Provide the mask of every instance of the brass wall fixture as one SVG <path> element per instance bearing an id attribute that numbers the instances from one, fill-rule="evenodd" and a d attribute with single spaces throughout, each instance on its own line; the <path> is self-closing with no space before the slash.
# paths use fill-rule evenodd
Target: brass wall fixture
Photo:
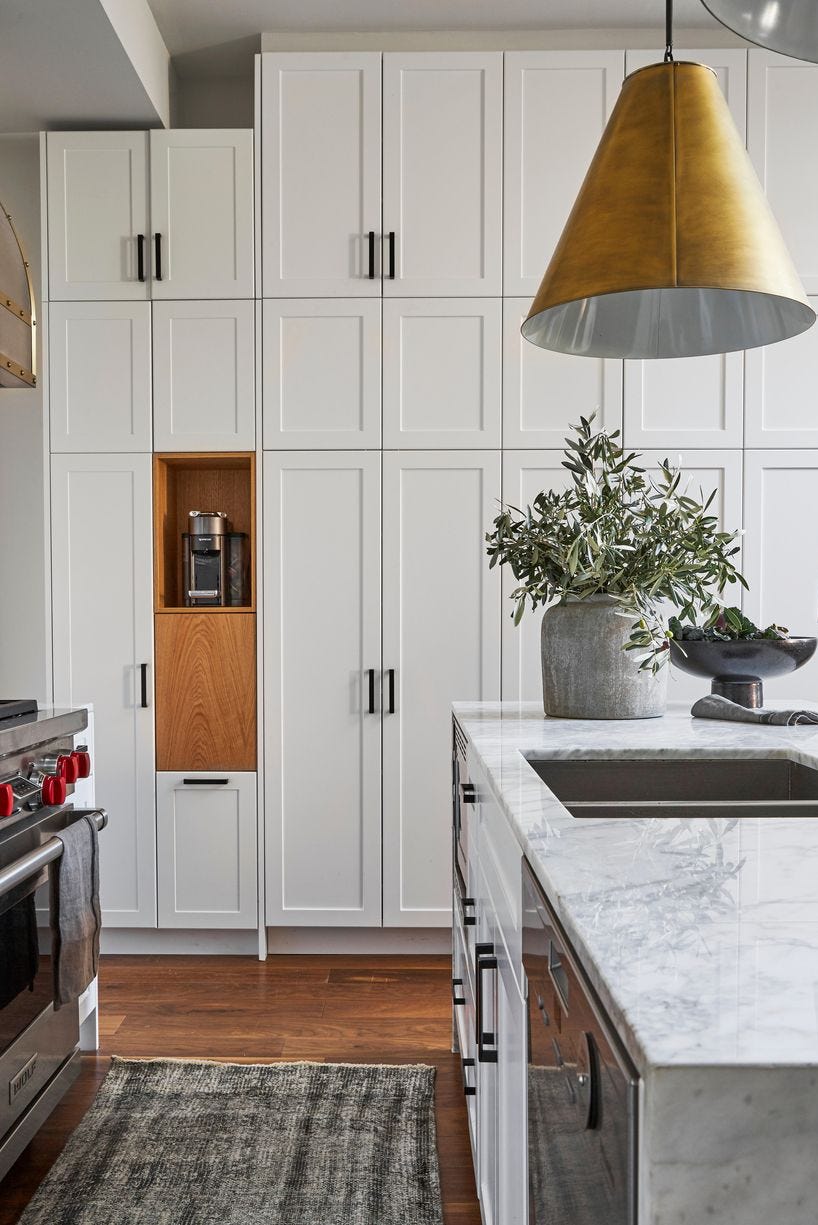
<path id="1" fill-rule="evenodd" d="M 36 387 L 36 326 L 34 298 L 29 266 L 10 216 L 0 203 L 0 387 Z"/>
<path id="2" fill-rule="evenodd" d="M 722 24 L 745 39 L 769 50 L 799 59 L 818 62 L 818 6 L 814 0 L 702 0 L 705 8 Z"/>
<path id="3" fill-rule="evenodd" d="M 673 61 L 669 5 L 665 62 L 651 65 L 628 76 L 522 330 L 524 338 L 542 347 L 575 355 L 618 358 L 669 358 L 729 352 L 769 344 L 804 332 L 816 319 L 712 70 L 701 64 Z"/>

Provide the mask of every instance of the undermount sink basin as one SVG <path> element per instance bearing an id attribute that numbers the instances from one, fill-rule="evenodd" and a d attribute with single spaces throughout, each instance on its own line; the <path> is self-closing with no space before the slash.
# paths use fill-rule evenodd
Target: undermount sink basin
<path id="1" fill-rule="evenodd" d="M 818 770 L 784 759 L 713 758 L 567 759 L 553 760 L 527 757 L 531 767 L 567 809 L 576 817 L 593 817 L 764 816 L 818 816 Z"/>

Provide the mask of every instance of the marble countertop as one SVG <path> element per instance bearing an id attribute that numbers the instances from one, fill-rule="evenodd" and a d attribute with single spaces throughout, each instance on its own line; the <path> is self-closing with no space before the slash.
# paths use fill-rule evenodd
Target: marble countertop
<path id="1" fill-rule="evenodd" d="M 574 818 L 560 803 L 525 759 L 587 757 L 783 757 L 818 767 L 818 727 L 765 727 L 691 719 L 688 706 L 671 708 L 662 719 L 612 722 L 545 719 L 537 704 L 464 703 L 453 707 L 528 858 L 639 1070 L 671 1066 L 818 1066 L 818 820 L 789 817 L 612 819 Z"/>

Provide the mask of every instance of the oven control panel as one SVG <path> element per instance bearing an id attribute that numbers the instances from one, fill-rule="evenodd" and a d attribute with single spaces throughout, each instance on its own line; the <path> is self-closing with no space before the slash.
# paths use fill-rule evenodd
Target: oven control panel
<path id="1" fill-rule="evenodd" d="M 91 760 L 86 746 L 80 746 L 79 749 L 36 760 L 30 764 L 27 777 L 20 773 L 0 781 L 0 820 L 7 819 L 14 815 L 35 811 L 42 807 L 58 806 L 65 803 L 69 788 L 73 789 L 78 780 L 89 777 L 91 769 Z"/>

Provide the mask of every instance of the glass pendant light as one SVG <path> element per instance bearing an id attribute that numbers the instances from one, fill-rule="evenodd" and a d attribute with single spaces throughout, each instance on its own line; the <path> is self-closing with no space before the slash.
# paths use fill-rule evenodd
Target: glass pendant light
<path id="1" fill-rule="evenodd" d="M 769 50 L 800 59 L 818 62 L 818 4 L 813 0 L 702 0 L 704 6 L 718 21 L 745 39 Z"/>
<path id="2" fill-rule="evenodd" d="M 668 0 L 665 60 L 629 74 L 521 332 L 525 338 L 541 347 L 570 354 L 614 358 L 669 358 L 721 353 L 769 344 L 802 333 L 814 323 L 815 317 L 712 70 L 704 65 L 672 60 L 672 0 Z"/>

